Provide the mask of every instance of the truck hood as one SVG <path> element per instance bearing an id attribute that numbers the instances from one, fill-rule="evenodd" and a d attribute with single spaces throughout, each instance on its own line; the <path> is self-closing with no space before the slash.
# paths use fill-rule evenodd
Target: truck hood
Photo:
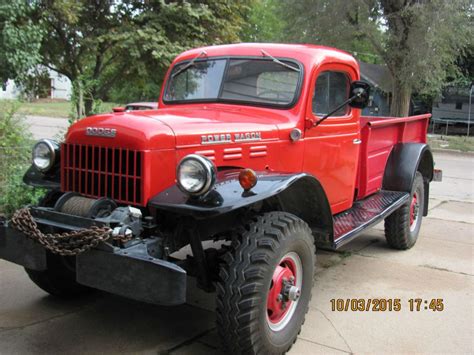
<path id="1" fill-rule="evenodd" d="M 288 122 L 289 118 L 282 113 L 277 113 L 273 110 L 254 108 L 229 107 L 225 105 L 213 104 L 215 105 L 169 108 L 162 109 L 108 114 L 91 116 L 81 120 L 70 127 L 66 138 L 67 142 L 83 144 L 91 144 L 105 146 L 125 146 L 132 149 L 167 149 L 209 144 L 226 143 L 239 141 L 243 142 L 257 140 L 265 141 L 278 139 L 278 123 Z"/>

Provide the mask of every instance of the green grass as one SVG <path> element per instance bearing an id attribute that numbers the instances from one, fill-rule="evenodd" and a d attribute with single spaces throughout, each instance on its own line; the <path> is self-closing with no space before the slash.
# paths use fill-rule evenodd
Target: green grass
<path id="1" fill-rule="evenodd" d="M 41 100 L 33 102 L 17 102 L 18 108 L 17 113 L 23 115 L 32 115 L 50 117 L 64 118 L 68 118 L 71 114 L 72 110 L 72 106 L 71 102 L 67 101 Z M 100 109 L 101 113 L 110 112 L 112 111 L 112 107 L 119 106 L 117 103 L 103 102 Z"/>
<path id="2" fill-rule="evenodd" d="M 451 136 L 436 135 L 428 137 L 428 143 L 432 148 L 447 149 L 459 150 L 463 152 L 474 152 L 474 137 L 458 136 Z"/>

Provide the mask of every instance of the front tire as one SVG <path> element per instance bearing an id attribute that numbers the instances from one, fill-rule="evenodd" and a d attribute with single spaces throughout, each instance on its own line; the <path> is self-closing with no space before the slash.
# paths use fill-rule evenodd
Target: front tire
<path id="1" fill-rule="evenodd" d="M 402 250 L 410 249 L 417 241 L 420 229 L 425 206 L 424 199 L 424 184 L 423 177 L 420 172 L 416 172 L 416 173 L 409 201 L 385 219 L 385 234 L 387 242 L 392 248 Z"/>
<path id="2" fill-rule="evenodd" d="M 70 299 L 79 297 L 93 291 L 94 290 L 76 282 L 75 263 L 75 257 L 57 255 L 47 252 L 47 270 L 40 271 L 24 268 L 30 279 L 41 289 L 55 297 L 65 299 Z M 59 191 L 55 190 L 50 190 L 39 200 L 38 205 L 44 207 L 53 207 L 58 199 L 63 194 Z"/>
<path id="3" fill-rule="evenodd" d="M 306 223 L 292 214 L 281 212 L 271 212 L 257 217 L 246 225 L 238 240 L 233 242 L 231 251 L 226 254 L 220 273 L 220 280 L 217 286 L 217 327 L 226 348 L 233 354 L 282 354 L 288 351 L 296 340 L 307 312 L 312 290 L 315 267 L 315 251 L 314 240 L 311 231 Z"/>
<path id="4" fill-rule="evenodd" d="M 70 299 L 79 297 L 94 291 L 90 288 L 77 283 L 75 270 L 75 257 L 65 257 L 48 253 L 47 258 L 47 270 L 41 271 L 33 270 L 25 268 L 25 270 L 31 280 L 41 289 L 55 297 L 65 299 Z"/>

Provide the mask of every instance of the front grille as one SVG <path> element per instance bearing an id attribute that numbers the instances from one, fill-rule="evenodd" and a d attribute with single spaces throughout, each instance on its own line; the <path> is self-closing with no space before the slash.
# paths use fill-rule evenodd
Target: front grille
<path id="1" fill-rule="evenodd" d="M 118 202 L 137 205 L 143 205 L 142 196 L 143 183 L 142 178 L 142 172 L 143 152 L 141 151 L 118 148 L 99 147 L 95 146 L 74 144 L 63 144 L 61 151 L 61 182 L 63 191 L 71 191 L 92 197 L 108 197 Z"/>

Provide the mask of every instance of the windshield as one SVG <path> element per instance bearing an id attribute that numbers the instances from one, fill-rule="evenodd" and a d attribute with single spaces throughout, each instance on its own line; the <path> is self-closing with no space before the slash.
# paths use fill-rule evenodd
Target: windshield
<path id="1" fill-rule="evenodd" d="M 290 106 L 296 99 L 300 73 L 297 65 L 289 61 L 280 61 L 291 67 L 286 67 L 280 63 L 265 59 L 214 59 L 212 60 L 198 60 L 183 70 L 189 62 L 181 63 L 175 66 L 171 73 L 164 97 L 164 102 L 181 102 L 204 101 L 210 102 L 225 101 L 233 102 L 233 101 L 267 105 Z"/>

